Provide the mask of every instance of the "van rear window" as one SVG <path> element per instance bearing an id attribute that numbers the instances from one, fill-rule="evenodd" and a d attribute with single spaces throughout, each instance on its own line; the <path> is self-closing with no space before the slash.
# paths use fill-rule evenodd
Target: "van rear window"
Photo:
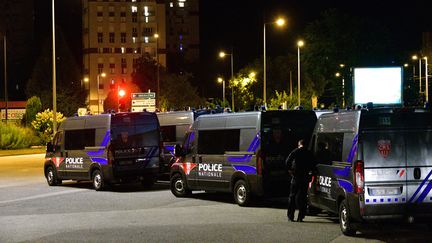
<path id="1" fill-rule="evenodd" d="M 159 128 L 159 124 L 156 115 L 151 113 L 129 113 L 125 114 L 121 114 L 113 116 L 111 122 L 111 133 L 112 141 L 113 145 L 119 148 L 128 148 L 150 146 L 158 146 L 160 139 Z"/>
<path id="2" fill-rule="evenodd" d="M 396 112 L 394 113 L 368 113 L 362 114 L 361 118 L 360 125 L 363 129 L 381 129 L 408 128 L 432 128 L 432 113 L 428 112 Z"/>

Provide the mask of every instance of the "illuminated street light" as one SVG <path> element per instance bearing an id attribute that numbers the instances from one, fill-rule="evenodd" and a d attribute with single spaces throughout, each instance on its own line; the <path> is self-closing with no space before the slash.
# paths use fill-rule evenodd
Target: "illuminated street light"
<path id="1" fill-rule="evenodd" d="M 100 82 L 100 77 L 104 78 L 105 76 L 106 78 L 106 75 L 103 71 L 101 74 L 100 72 L 97 76 L 97 93 L 98 109 L 98 114 L 100 114 L 100 100 L 99 96 Z"/>
<path id="2" fill-rule="evenodd" d="M 419 95 L 421 95 L 422 91 L 422 81 L 421 83 L 422 75 L 422 71 L 421 64 L 422 66 L 421 57 L 420 59 L 417 55 L 413 55 L 412 58 L 414 60 L 418 60 L 419 66 Z"/>
<path id="3" fill-rule="evenodd" d="M 336 77 L 340 77 L 342 75 L 338 72 L 336 72 L 335 75 Z"/>
<path id="4" fill-rule="evenodd" d="M 300 93 L 301 88 L 300 77 L 300 47 L 303 47 L 304 45 L 304 41 L 300 40 L 297 42 L 298 52 L 298 106 L 302 105 L 301 104 Z"/>
<path id="5" fill-rule="evenodd" d="M 158 99 L 159 101 L 158 97 L 160 97 L 160 77 L 159 60 L 158 50 L 159 42 L 159 34 L 155 32 L 154 37 L 156 40 L 156 53 L 157 69 L 157 90 L 156 103 L 158 107 L 158 109 L 160 105 Z"/>
<path id="6" fill-rule="evenodd" d="M 225 104 L 225 80 L 223 78 L 219 77 L 217 78 L 218 82 L 218 83 L 222 83 L 222 87 L 223 91 L 222 94 L 223 92 L 223 104 Z"/>
<path id="7" fill-rule="evenodd" d="M 226 53 L 223 51 L 219 52 L 219 57 L 222 58 L 223 58 L 228 55 L 232 58 L 230 59 L 231 65 L 231 79 L 230 81 L 232 89 L 231 88 L 232 102 L 231 107 L 232 111 L 236 111 L 235 110 L 234 104 L 235 106 L 234 99 L 234 88 L 233 81 L 234 83 L 233 70 L 233 50 L 231 50 L 231 53 Z"/>
<path id="8" fill-rule="evenodd" d="M 276 21 L 268 23 L 264 23 L 263 28 L 263 47 L 264 45 L 263 52 L 263 98 L 264 106 L 267 107 L 266 98 L 266 24 L 275 24 L 280 27 L 285 25 L 286 20 L 280 17 Z"/>
<path id="9" fill-rule="evenodd" d="M 428 102 L 428 95 L 429 97 L 428 88 L 428 60 L 427 56 L 424 57 L 425 61 L 425 101 Z"/>

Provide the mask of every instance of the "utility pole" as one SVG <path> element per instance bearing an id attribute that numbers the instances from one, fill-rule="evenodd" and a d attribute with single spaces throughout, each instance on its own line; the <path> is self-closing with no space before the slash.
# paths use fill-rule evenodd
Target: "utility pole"
<path id="1" fill-rule="evenodd" d="M 4 90 L 5 102 L 5 121 L 7 125 L 8 119 L 8 94 L 7 89 L 8 91 L 7 84 L 7 52 L 6 54 L 7 49 L 6 34 L 4 34 L 4 84 L 5 92 Z"/>

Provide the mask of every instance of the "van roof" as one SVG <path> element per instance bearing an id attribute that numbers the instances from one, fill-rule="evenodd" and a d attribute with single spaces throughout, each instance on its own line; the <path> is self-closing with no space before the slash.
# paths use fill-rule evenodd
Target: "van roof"
<path id="1" fill-rule="evenodd" d="M 156 113 L 159 120 L 159 122 L 161 126 L 174 125 L 189 124 L 193 123 L 194 119 L 194 113 L 191 111 L 173 111 L 169 112 L 162 112 Z"/>

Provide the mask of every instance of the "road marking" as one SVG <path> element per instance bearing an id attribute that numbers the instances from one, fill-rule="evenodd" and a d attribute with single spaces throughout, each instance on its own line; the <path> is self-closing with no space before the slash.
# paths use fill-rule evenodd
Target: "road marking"
<path id="1" fill-rule="evenodd" d="M 42 198 L 48 197 L 61 195 L 74 193 L 78 192 L 82 192 L 85 190 L 79 189 L 75 189 L 73 190 L 69 190 L 57 192 L 48 193 L 42 194 L 26 197 L 16 199 L 1 201 L 0 200 L 0 204 L 4 204 L 17 202 L 30 200 Z"/>

